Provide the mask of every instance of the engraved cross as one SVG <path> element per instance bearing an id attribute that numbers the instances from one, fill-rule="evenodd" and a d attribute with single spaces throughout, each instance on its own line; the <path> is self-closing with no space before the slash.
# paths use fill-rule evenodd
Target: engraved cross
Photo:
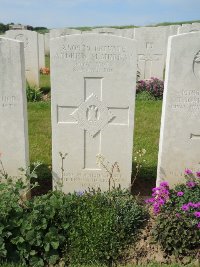
<path id="1" fill-rule="evenodd" d="M 104 104 L 102 88 L 103 78 L 87 77 L 89 78 L 84 78 L 84 101 L 78 106 L 57 106 L 57 119 L 58 123 L 62 123 L 69 124 L 83 130 L 84 146 L 84 152 L 83 169 L 88 170 L 100 170 L 96 164 L 96 155 L 101 154 L 102 140 L 102 130 L 108 125 L 129 126 L 129 107 L 108 107 Z"/>

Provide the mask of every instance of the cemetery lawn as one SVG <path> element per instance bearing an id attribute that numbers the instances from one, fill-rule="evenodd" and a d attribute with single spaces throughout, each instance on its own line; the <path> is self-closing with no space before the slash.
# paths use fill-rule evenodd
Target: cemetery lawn
<path id="1" fill-rule="evenodd" d="M 136 193 L 145 190 L 144 194 L 150 194 L 152 186 L 154 186 L 156 177 L 157 159 L 159 139 L 160 124 L 162 101 L 152 101 L 136 100 L 135 123 L 134 146 L 133 150 L 134 152 L 144 148 L 147 151 L 145 157 L 146 162 L 144 163 L 136 183 L 138 190 Z M 50 109 L 51 105 L 50 102 L 34 102 L 32 103 L 28 103 L 29 133 L 30 159 L 31 163 L 37 161 L 41 161 L 47 167 L 51 165 L 51 113 Z M 133 170 L 134 168 L 134 162 L 133 164 Z"/>

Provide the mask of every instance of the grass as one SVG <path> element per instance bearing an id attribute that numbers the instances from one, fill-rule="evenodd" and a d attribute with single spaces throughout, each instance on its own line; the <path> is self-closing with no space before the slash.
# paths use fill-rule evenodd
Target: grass
<path id="1" fill-rule="evenodd" d="M 50 91 L 50 75 L 40 75 L 40 85 L 41 91 L 45 94 L 49 93 Z M 45 56 L 45 66 L 49 68 L 50 68 L 50 58 L 49 56 Z"/>

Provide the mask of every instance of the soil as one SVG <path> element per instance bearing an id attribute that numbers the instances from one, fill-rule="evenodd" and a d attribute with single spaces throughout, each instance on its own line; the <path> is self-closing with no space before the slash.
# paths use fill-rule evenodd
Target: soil
<path id="1" fill-rule="evenodd" d="M 154 225 L 155 221 L 153 216 L 152 211 L 150 211 L 151 217 L 148 221 L 144 229 L 142 230 L 140 236 L 139 234 L 139 239 L 134 246 L 130 248 L 129 252 L 129 257 L 127 257 L 124 263 L 126 264 L 145 265 L 154 262 L 161 264 L 175 264 L 186 265 L 192 263 L 192 266 L 200 266 L 200 251 L 195 251 L 191 257 L 188 256 L 176 257 L 174 255 L 170 255 L 164 252 L 161 247 L 158 243 L 154 243 L 152 238 L 151 231 Z"/>

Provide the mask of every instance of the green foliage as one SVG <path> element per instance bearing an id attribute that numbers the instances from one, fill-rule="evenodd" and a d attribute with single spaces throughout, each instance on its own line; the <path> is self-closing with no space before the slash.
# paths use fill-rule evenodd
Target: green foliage
<path id="1" fill-rule="evenodd" d="M 149 92 L 145 91 L 143 91 L 136 94 L 136 99 L 139 100 L 146 101 L 153 100 L 151 101 L 156 100 L 154 96 Z"/>
<path id="2" fill-rule="evenodd" d="M 42 97 L 42 93 L 39 88 L 38 88 L 35 86 L 33 86 L 27 83 L 26 90 L 27 101 L 30 102 L 32 102 L 41 101 Z"/>
<path id="3" fill-rule="evenodd" d="M 73 195 L 73 206 L 73 218 L 72 222 L 73 228 L 70 228 L 70 244 L 68 253 L 70 262 L 74 264 L 103 263 L 108 264 L 117 261 L 123 254 L 125 248 L 132 242 L 133 242 L 146 217 L 146 214 L 142 207 L 137 204 L 137 203 L 129 193 L 119 190 L 115 190 L 108 193 L 103 193 L 99 192 L 93 193 L 86 193 L 80 196 Z"/>
<path id="4" fill-rule="evenodd" d="M 135 241 L 138 232 L 145 220 L 147 216 L 146 212 L 128 192 L 124 192 L 119 189 L 104 193 L 98 191 L 82 192 L 66 195 L 59 191 L 49 192 L 48 194 L 28 200 L 25 200 L 22 193 L 28 188 L 28 183 L 20 179 L 14 182 L 12 178 L 0 182 L 0 231 L 1 235 L 0 242 L 0 260 L 19 261 L 27 266 L 43 267 L 47 264 L 55 264 L 63 258 L 66 264 L 92 264 L 90 263 L 110 264 L 117 261 L 123 254 L 124 250 L 131 242 Z M 36 177 L 35 172 L 26 177 L 32 178 Z M 4 178 L 7 177 L 2 171 Z"/>
<path id="5" fill-rule="evenodd" d="M 181 254 L 185 255 L 193 253 L 200 248 L 200 228 L 198 222 L 199 221 L 197 217 L 195 217 L 195 211 L 198 211 L 200 207 L 200 184 L 197 180 L 196 185 L 191 187 L 186 184 L 177 185 L 174 189 L 170 190 L 169 200 L 163 206 L 160 213 L 157 218 L 155 227 L 153 233 L 155 240 L 159 242 L 162 246 L 165 251 L 178 255 Z"/>
<path id="6" fill-rule="evenodd" d="M 153 77 L 149 78 L 151 79 L 144 80 L 140 80 L 137 82 L 136 91 L 137 95 L 138 93 L 147 92 L 155 98 L 153 99 L 159 100 L 163 98 L 164 84 L 165 83 L 161 80 L 157 78 Z"/>

